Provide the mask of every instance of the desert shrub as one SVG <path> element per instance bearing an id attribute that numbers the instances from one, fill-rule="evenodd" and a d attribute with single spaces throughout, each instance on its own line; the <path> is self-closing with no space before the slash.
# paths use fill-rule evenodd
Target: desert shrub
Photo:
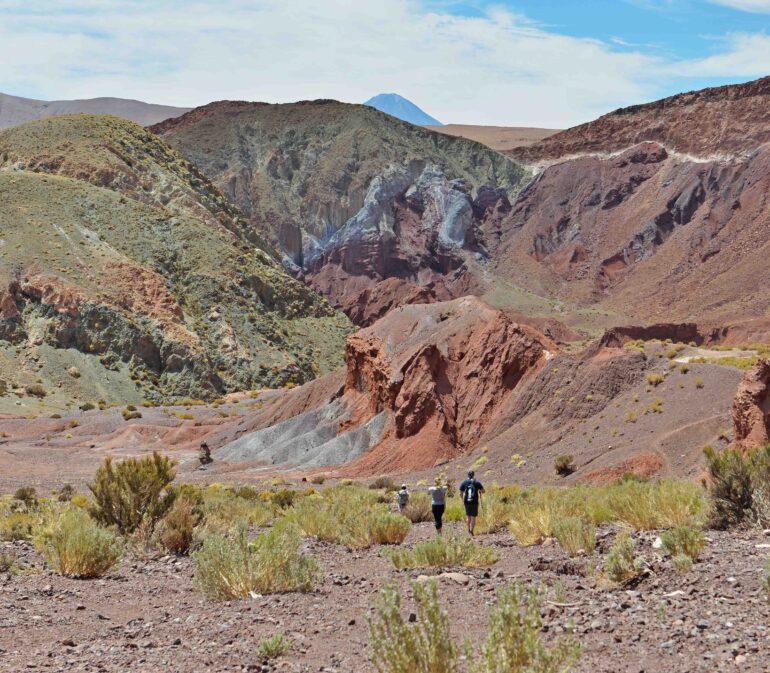
<path id="1" fill-rule="evenodd" d="M 672 566 L 678 574 L 686 574 L 691 571 L 693 563 L 693 559 L 689 556 L 685 554 L 680 554 L 672 557 Z"/>
<path id="2" fill-rule="evenodd" d="M 649 385 L 653 386 L 657 386 L 662 383 L 665 378 L 663 374 L 653 372 L 648 374 L 646 378 Z"/>
<path id="3" fill-rule="evenodd" d="M 25 508 L 28 510 L 34 509 L 38 505 L 37 493 L 35 488 L 31 486 L 22 486 L 17 489 L 14 494 L 14 499 L 24 504 Z"/>
<path id="4" fill-rule="evenodd" d="M 410 521 L 402 516 L 388 512 L 381 505 L 365 504 L 369 501 L 351 495 L 353 497 L 337 499 L 331 502 L 317 496 L 306 498 L 295 507 L 290 516 L 297 523 L 304 534 L 324 541 L 345 545 L 352 548 L 364 548 L 376 544 L 400 544 L 405 539 L 410 527 Z"/>
<path id="5" fill-rule="evenodd" d="M 6 552 L 2 551 L 4 552 L 0 552 L 0 573 L 11 573 L 14 569 L 16 565 L 17 560 L 15 556 L 11 553 Z"/>
<path id="6" fill-rule="evenodd" d="M 412 492 L 409 501 L 402 514 L 413 523 L 425 522 L 433 520 L 430 496 L 424 492 Z"/>
<path id="7" fill-rule="evenodd" d="M 502 590 L 499 594 L 497 603 L 490 609 L 487 637 L 481 649 L 481 656 L 477 658 L 470 654 L 470 673 L 509 673 L 516 672 L 563 673 L 570 671 L 581 655 L 582 647 L 572 635 L 558 639 L 549 647 L 542 641 L 543 623 L 541 615 L 542 593 L 534 588 L 527 590 L 522 584 L 516 583 Z"/>
<path id="8" fill-rule="evenodd" d="M 75 494 L 75 490 L 73 486 L 67 483 L 62 486 L 58 491 L 57 498 L 59 502 L 69 502 Z"/>
<path id="9" fill-rule="evenodd" d="M 375 617 L 369 621 L 371 656 L 377 673 L 455 673 L 458 654 L 458 650 L 451 637 L 449 617 L 439 604 L 437 583 L 432 581 L 425 584 L 413 582 L 412 586 L 416 607 L 416 618 L 413 623 L 407 622 L 402 615 L 400 590 L 396 584 L 387 585 L 381 592 L 375 604 Z"/>
<path id="10" fill-rule="evenodd" d="M 564 550 L 572 557 L 579 555 L 581 553 L 592 553 L 596 545 L 596 532 L 594 526 L 580 517 L 568 516 L 557 518 L 553 524 L 553 530 L 554 536 Z"/>
<path id="11" fill-rule="evenodd" d="M 121 413 L 125 421 L 142 418 L 141 412 L 134 410 L 124 409 Z"/>
<path id="12" fill-rule="evenodd" d="M 554 467 L 557 475 L 562 476 L 568 476 L 576 471 L 576 466 L 574 460 L 574 456 L 570 454 L 565 454 L 557 457 L 554 462 Z"/>
<path id="13" fill-rule="evenodd" d="M 701 389 L 705 386 L 704 385 L 702 378 L 700 376 L 696 376 L 694 379 L 694 383 L 696 388 Z"/>
<path id="14" fill-rule="evenodd" d="M 175 462 L 154 452 L 152 457 L 140 459 L 130 458 L 114 466 L 111 458 L 106 458 L 95 474 L 94 481 L 88 485 L 94 499 L 89 511 L 98 522 L 108 526 L 115 525 L 121 534 L 133 533 L 146 518 L 151 524 L 160 519 L 172 505 L 175 493 L 168 488 L 175 476 Z"/>
<path id="15" fill-rule="evenodd" d="M 711 506 L 711 524 L 718 529 L 745 522 L 757 523 L 764 526 L 770 523 L 770 444 L 749 450 L 745 456 L 739 450 L 730 448 L 718 453 L 711 446 L 704 449 L 707 464 L 708 476 L 707 483 Z"/>
<path id="16" fill-rule="evenodd" d="M 687 527 L 676 527 L 662 533 L 661 538 L 663 550 L 672 557 L 683 555 L 688 557 L 693 560 L 699 557 L 705 546 L 705 538 L 702 531 Z"/>
<path id="17" fill-rule="evenodd" d="M 605 569 L 607 575 L 610 580 L 617 583 L 621 583 L 632 579 L 640 574 L 643 568 L 643 562 L 634 556 L 634 542 L 630 535 L 621 532 L 617 537 L 609 551 L 607 557 Z"/>
<path id="18" fill-rule="evenodd" d="M 80 423 L 77 419 L 70 419 L 68 422 L 68 427 L 72 428 L 73 429 L 77 427 L 79 427 Z"/>
<path id="19" fill-rule="evenodd" d="M 47 396 L 47 392 L 43 386 L 39 384 L 34 384 L 25 386 L 25 393 L 30 396 L 41 398 Z"/>
<path id="20" fill-rule="evenodd" d="M 315 485 L 321 485 L 325 482 L 325 478 L 326 479 L 324 475 L 316 475 L 311 478 L 311 483 Z"/>
<path id="21" fill-rule="evenodd" d="M 312 589 L 318 574 L 318 568 L 314 559 L 301 553 L 301 534 L 297 526 L 290 522 L 282 521 L 252 542 L 248 540 L 246 527 L 241 527 L 230 537 L 215 532 L 204 538 L 202 548 L 194 554 L 196 584 L 207 597 L 218 600 L 225 600 L 248 597 L 252 593 L 308 592 Z"/>
<path id="22" fill-rule="evenodd" d="M 289 489 L 281 489 L 281 490 L 274 492 L 271 498 L 272 503 L 277 507 L 281 509 L 285 509 L 291 507 L 294 503 L 298 495 L 297 491 Z"/>
<path id="23" fill-rule="evenodd" d="M 443 536 L 434 538 L 425 542 L 419 543 L 412 549 L 395 549 L 385 552 L 396 568 L 449 567 L 459 566 L 470 567 L 485 567 L 490 566 L 497 562 L 500 556 L 490 547 L 479 545 L 469 538 L 460 539 L 453 536 Z"/>
<path id="24" fill-rule="evenodd" d="M 100 527 L 82 510 L 74 509 L 67 512 L 58 523 L 44 549 L 44 554 L 49 565 L 55 572 L 65 576 L 84 579 L 100 577 L 110 570 L 121 557 L 122 549 L 119 540 L 114 533 Z"/>
<path id="25" fill-rule="evenodd" d="M 0 518 L 0 539 L 7 541 L 29 540 L 32 536 L 33 530 L 36 524 L 36 518 L 32 515 L 22 512 L 10 512 Z"/>
<path id="26" fill-rule="evenodd" d="M 459 522 L 464 521 L 466 516 L 463 504 L 459 498 L 448 498 L 443 519 L 446 522 Z"/>
<path id="27" fill-rule="evenodd" d="M 516 539 L 519 544 L 526 546 L 540 544 L 547 538 L 551 536 L 552 528 L 552 508 L 546 504 L 537 504 L 524 501 L 514 504 L 508 528 L 510 532 Z"/>
<path id="28" fill-rule="evenodd" d="M 85 402 L 78 407 L 82 411 L 88 411 L 92 410 L 96 408 L 94 404 L 90 402 Z"/>
<path id="29" fill-rule="evenodd" d="M 375 490 L 382 489 L 386 491 L 396 491 L 399 487 L 393 479 L 389 477 L 385 476 L 381 476 L 372 481 L 369 485 L 369 489 Z"/>
<path id="30" fill-rule="evenodd" d="M 260 496 L 260 493 L 258 489 L 252 486 L 246 485 L 242 485 L 235 490 L 234 493 L 235 496 L 248 500 L 258 500 Z"/>
<path id="31" fill-rule="evenodd" d="M 508 524 L 511 518 L 512 507 L 507 501 L 499 489 L 491 489 L 485 493 L 484 498 L 483 505 L 480 509 L 476 527 L 476 532 L 480 534 L 494 533 L 504 529 Z M 464 518 L 464 512 L 460 520 Z"/>
<path id="32" fill-rule="evenodd" d="M 291 641 L 282 634 L 275 634 L 272 636 L 264 638 L 259 642 L 258 650 L 261 656 L 270 659 L 281 657 L 288 653 L 291 647 Z"/>
<path id="33" fill-rule="evenodd" d="M 169 510 L 160 522 L 160 539 L 165 549 L 174 554 L 183 555 L 188 553 L 192 544 L 195 526 L 200 522 L 200 513 L 194 502 L 185 497 L 177 497 Z"/>

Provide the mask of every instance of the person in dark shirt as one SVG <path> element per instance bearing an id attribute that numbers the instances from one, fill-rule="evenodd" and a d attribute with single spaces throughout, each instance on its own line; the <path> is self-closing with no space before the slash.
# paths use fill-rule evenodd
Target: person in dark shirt
<path id="1" fill-rule="evenodd" d="M 468 533 L 473 536 L 480 503 L 481 495 L 484 491 L 484 487 L 479 481 L 475 479 L 475 474 L 472 470 L 468 472 L 468 478 L 460 484 L 460 491 L 462 494 L 467 519 Z"/>

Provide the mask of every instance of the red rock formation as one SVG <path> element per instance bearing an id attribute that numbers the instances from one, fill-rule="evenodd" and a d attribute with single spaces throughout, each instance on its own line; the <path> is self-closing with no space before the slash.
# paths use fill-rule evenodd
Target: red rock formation
<path id="1" fill-rule="evenodd" d="M 389 415 L 389 427 L 380 443 L 349 468 L 355 473 L 424 468 L 451 458 L 475 445 L 503 407 L 517 385 L 547 359 L 551 342 L 534 330 L 518 325 L 476 298 L 467 297 L 453 301 L 427 305 L 410 305 L 394 310 L 373 326 L 349 337 L 347 348 L 347 376 L 343 398 L 359 411 L 355 423 L 362 423 L 381 411 Z"/>
<path id="2" fill-rule="evenodd" d="M 750 448 L 763 445 L 770 442 L 770 359 L 761 359 L 756 366 L 746 372 L 737 390 L 734 401 L 733 408 L 734 438 L 736 445 L 742 448 Z"/>

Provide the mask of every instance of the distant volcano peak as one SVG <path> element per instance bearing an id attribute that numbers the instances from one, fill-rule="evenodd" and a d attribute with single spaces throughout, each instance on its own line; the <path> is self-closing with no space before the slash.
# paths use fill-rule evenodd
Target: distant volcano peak
<path id="1" fill-rule="evenodd" d="M 442 125 L 442 123 L 429 115 L 416 105 L 400 95 L 393 93 L 383 93 L 375 96 L 364 102 L 364 104 L 375 108 L 385 113 L 402 120 L 417 125 Z"/>

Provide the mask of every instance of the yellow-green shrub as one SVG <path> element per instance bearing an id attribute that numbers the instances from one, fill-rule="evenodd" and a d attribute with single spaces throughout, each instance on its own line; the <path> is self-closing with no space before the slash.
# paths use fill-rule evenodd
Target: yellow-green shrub
<path id="1" fill-rule="evenodd" d="M 61 575 L 77 578 L 93 578 L 102 576 L 114 566 L 122 555 L 122 545 L 114 533 L 100 527 L 84 512 L 78 509 L 72 509 L 66 512 L 52 532 L 43 552 L 51 568 Z"/>
<path id="2" fill-rule="evenodd" d="M 395 549 L 385 552 L 396 568 L 447 567 L 457 566 L 474 567 L 483 567 L 490 566 L 497 562 L 500 556 L 490 547 L 479 545 L 469 538 L 460 539 L 453 536 L 438 536 L 428 541 L 419 543 L 412 549 Z"/>

